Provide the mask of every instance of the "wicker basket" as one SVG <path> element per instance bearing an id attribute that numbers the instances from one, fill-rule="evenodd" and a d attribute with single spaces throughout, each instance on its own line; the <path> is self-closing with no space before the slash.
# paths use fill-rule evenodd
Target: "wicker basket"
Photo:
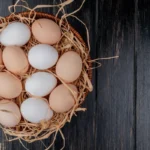
<path id="1" fill-rule="evenodd" d="M 36 12 L 36 19 L 43 18 L 51 19 L 55 21 L 59 21 L 61 19 L 56 18 L 53 16 L 49 14 L 38 12 Z M 72 27 L 71 28 L 70 26 L 71 30 L 81 43 L 86 47 L 85 49 L 89 55 L 89 53 L 88 48 L 84 45 L 86 45 L 82 38 L 76 30 Z M 7 22 L 8 20 L 11 21 L 15 21 L 18 19 L 14 16 L 13 15 L 6 17 Z M 90 68 L 89 70 L 87 70 L 88 77 L 91 81 L 92 77 L 92 71 Z M 23 12 L 18 14 L 22 15 L 21 16 L 27 17 L 29 14 L 29 12 Z M 6 132 L 8 131 L 7 128 L 3 128 L 4 132 L 7 134 L 15 136 L 13 135 L 16 135 L 10 132 Z M 91 68 L 92 66 L 91 61 L 90 63 L 91 58 L 90 60 L 90 55 L 87 57 L 89 57 L 88 59 L 89 61 L 87 62 L 89 67 Z M 87 91 L 89 90 L 85 91 L 85 96 L 87 96 L 87 95 L 89 91 Z M 29 139 L 27 141 L 26 138 L 24 138 L 22 139 L 28 142 L 30 142 Z M 18 134 L 19 136 L 19 131 L 17 132 Z M 31 16 L 33 15 L 35 14 L 31 14 Z M 44 137 L 47 138 L 49 137 Z M 19 140 L 19 137 L 18 138 Z"/>

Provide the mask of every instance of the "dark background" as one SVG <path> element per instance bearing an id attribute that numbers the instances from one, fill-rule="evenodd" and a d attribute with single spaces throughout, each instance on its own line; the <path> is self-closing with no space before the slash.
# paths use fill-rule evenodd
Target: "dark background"
<path id="1" fill-rule="evenodd" d="M 105 60 L 101 61 L 102 67 L 93 71 L 93 79 L 94 91 L 88 95 L 83 106 L 89 109 L 84 113 L 78 113 L 78 117 L 73 117 L 72 122 L 67 124 L 63 129 L 63 132 L 66 139 L 66 145 L 65 150 L 150 150 L 150 0 L 86 0 L 86 2 L 82 9 L 76 15 L 86 23 L 90 31 L 91 53 L 92 59 L 100 57 L 107 57 L 117 55 L 121 58 L 114 60 Z M 19 142 L 7 142 L 1 130 L 0 133 L 0 150 L 19 150 L 23 149 Z M 14 0 L 0 0 L 0 16 L 8 16 L 8 12 L 7 7 L 15 2 Z M 28 0 L 29 6 L 33 7 L 38 4 L 57 4 L 60 0 Z M 73 19 L 68 19 L 74 28 L 85 38 L 85 34 L 83 26 Z M 44 148 L 40 142 L 30 144 L 24 143 L 26 147 L 32 150 L 43 150 Z M 66 7 L 66 12 L 72 11 L 79 7 L 82 1 L 83 0 L 75 0 L 70 6 Z M 62 140 L 59 134 L 52 150 L 59 150 L 62 146 Z M 57 10 L 55 9 L 42 9 L 42 11 L 55 14 Z M 47 147 L 50 143 L 50 139 L 44 141 Z"/>

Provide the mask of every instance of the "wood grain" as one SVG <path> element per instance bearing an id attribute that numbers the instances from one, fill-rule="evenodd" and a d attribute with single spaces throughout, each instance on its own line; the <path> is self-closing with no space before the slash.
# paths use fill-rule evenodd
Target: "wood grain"
<path id="1" fill-rule="evenodd" d="M 150 71 L 149 67 L 150 63 L 150 54 L 149 50 L 150 46 L 150 0 L 87 0 L 84 6 L 76 15 L 86 23 L 89 29 L 90 34 L 91 52 L 91 56 L 93 59 L 99 57 L 108 57 L 110 56 L 119 55 L 120 59 L 110 60 L 101 60 L 102 67 L 93 71 L 93 79 L 94 91 L 87 97 L 83 106 L 89 109 L 84 113 L 78 113 L 78 117 L 73 117 L 71 123 L 67 123 L 63 130 L 64 135 L 66 139 L 66 145 L 65 150 L 150 150 L 150 116 L 149 118 L 150 110 L 150 104 L 149 100 L 150 94 Z M 6 141 L 1 130 L 0 132 L 0 150 L 20 150 L 24 149 L 18 141 L 10 143 Z M 15 2 L 15 0 L 0 0 L 0 16 L 4 16 L 8 15 L 7 6 Z M 67 18 L 71 24 L 83 37 L 86 41 L 85 31 L 83 26 L 73 18 Z M 28 0 L 29 6 L 33 7 L 39 4 L 56 4 L 60 2 L 60 0 L 32 0 Z M 31 144 L 23 143 L 29 150 L 44 150 L 44 147 L 41 142 L 36 142 Z M 65 8 L 66 13 L 71 12 L 80 6 L 83 0 L 77 0 Z M 62 146 L 62 140 L 59 134 L 55 143 L 52 149 L 55 150 L 59 150 Z M 37 11 L 47 12 L 53 14 L 57 12 L 57 8 L 48 8 L 46 9 L 40 9 Z M 51 139 L 49 138 L 43 141 L 47 147 L 50 143 Z M 25 11 L 25 9 L 18 9 L 18 11 Z"/>
<path id="2" fill-rule="evenodd" d="M 135 109 L 134 82 L 134 0 L 104 0 L 106 1 L 100 0 L 97 5 L 98 21 L 97 37 L 96 48 L 99 57 L 107 57 L 117 55 L 119 55 L 119 59 L 113 60 L 108 60 L 102 61 L 102 67 L 98 69 L 97 79 L 98 85 L 97 89 L 96 116 L 96 123 L 97 131 L 96 142 L 97 150 L 131 150 L 135 149 L 135 135 L 134 131 L 135 125 L 134 107 Z"/>
<path id="3" fill-rule="evenodd" d="M 136 65 L 137 71 L 137 110 L 137 117 L 136 115 L 137 122 L 136 120 L 137 128 L 137 139 L 136 144 L 137 150 L 149 150 L 150 148 L 150 66 L 150 17 L 150 1 L 148 0 L 136 0 L 136 28 L 135 32 L 136 38 L 135 43 L 137 62 L 137 67 Z"/>

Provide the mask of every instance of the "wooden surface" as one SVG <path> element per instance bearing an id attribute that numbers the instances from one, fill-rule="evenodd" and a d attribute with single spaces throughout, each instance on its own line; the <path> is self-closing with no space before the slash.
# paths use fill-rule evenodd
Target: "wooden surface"
<path id="1" fill-rule="evenodd" d="M 65 150 L 150 150 L 150 0 L 87 0 L 81 11 L 77 13 L 77 16 L 83 20 L 87 25 L 90 31 L 91 53 L 91 58 L 106 57 L 120 55 L 119 59 L 113 60 L 101 60 L 102 67 L 96 70 L 93 70 L 93 79 L 94 91 L 88 95 L 83 106 L 89 109 L 84 113 L 78 113 L 78 117 L 73 117 L 72 122 L 67 124 L 63 129 L 64 135 L 66 139 L 66 145 Z M 22 150 L 23 148 L 19 142 L 8 143 L 0 130 L 0 150 Z M 14 4 L 14 0 L 0 0 L 0 16 L 5 16 L 9 14 L 7 10 L 8 5 Z M 33 7 L 38 4 L 57 4 L 60 0 L 28 0 L 29 6 Z M 23 143 L 29 150 L 44 150 L 44 147 L 40 141 L 32 144 Z M 79 24 L 76 20 L 70 18 L 69 21 L 79 32 L 85 39 L 85 32 L 83 26 Z M 82 0 L 76 0 L 69 6 L 65 8 L 66 12 L 71 12 L 80 6 Z M 52 150 L 59 150 L 62 146 L 62 140 L 59 134 Z M 42 9 L 42 11 L 55 14 L 57 10 L 55 9 Z M 50 138 L 44 141 L 44 142 L 47 147 L 50 142 Z M 23 9 L 19 9 L 19 11 L 23 11 Z"/>

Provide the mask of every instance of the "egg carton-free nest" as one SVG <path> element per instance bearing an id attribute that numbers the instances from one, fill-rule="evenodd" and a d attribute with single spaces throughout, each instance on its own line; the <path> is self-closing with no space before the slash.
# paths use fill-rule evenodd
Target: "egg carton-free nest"
<path id="1" fill-rule="evenodd" d="M 16 15 L 12 14 L 4 19 L 1 20 L 1 24 L 5 26 L 11 22 L 16 21 L 23 22 L 29 26 L 31 27 L 31 25 L 34 21 L 35 20 L 41 18 L 46 18 L 51 19 L 57 23 L 60 27 L 62 31 L 62 35 L 61 39 L 58 44 L 52 45 L 58 50 L 59 56 L 68 51 L 75 51 L 79 54 L 82 59 L 83 64 L 82 71 L 81 75 L 80 76 L 73 84 L 77 86 L 78 90 L 78 96 L 72 109 L 65 113 L 55 113 L 52 119 L 51 120 L 46 122 L 44 121 L 38 124 L 30 123 L 25 120 L 22 118 L 21 122 L 15 127 L 14 128 L 10 128 L 2 127 L 3 130 L 6 135 L 10 135 L 15 138 L 13 138 L 9 139 L 9 136 L 8 140 L 12 141 L 13 140 L 22 140 L 26 141 L 30 143 L 35 141 L 42 140 L 47 138 L 53 134 L 55 134 L 52 144 L 56 138 L 57 133 L 60 132 L 62 136 L 63 140 L 65 138 L 64 137 L 61 131 L 61 129 L 66 123 L 71 121 L 72 116 L 75 115 L 77 111 L 83 111 L 86 109 L 80 108 L 80 106 L 83 102 L 89 91 L 92 91 L 91 76 L 92 78 L 91 62 L 89 52 L 89 50 L 81 37 L 77 31 L 68 24 L 64 19 L 62 23 L 60 23 L 61 20 L 49 14 L 42 13 L 38 12 L 34 13 L 24 12 Z M 23 49 L 26 53 L 27 54 L 31 47 L 40 43 L 38 42 L 32 35 L 30 40 L 27 44 L 22 47 Z M 30 96 L 24 91 L 22 91 L 21 95 L 18 97 L 12 100 L 13 101 L 20 107 L 21 103 L 27 98 Z M 39 71 L 30 66 L 29 70 L 28 71 L 25 75 L 19 76 L 18 77 L 22 82 L 23 86 L 25 81 L 32 73 Z M 62 83 L 66 85 L 66 83 L 59 78 L 55 73 L 55 65 L 53 68 L 46 70 L 46 71 L 51 73 L 55 75 L 59 82 L 59 84 Z M 1 71 L 7 71 L 5 67 L 1 67 Z M 1 44 L 1 48 L 3 49 L 4 48 Z"/>

